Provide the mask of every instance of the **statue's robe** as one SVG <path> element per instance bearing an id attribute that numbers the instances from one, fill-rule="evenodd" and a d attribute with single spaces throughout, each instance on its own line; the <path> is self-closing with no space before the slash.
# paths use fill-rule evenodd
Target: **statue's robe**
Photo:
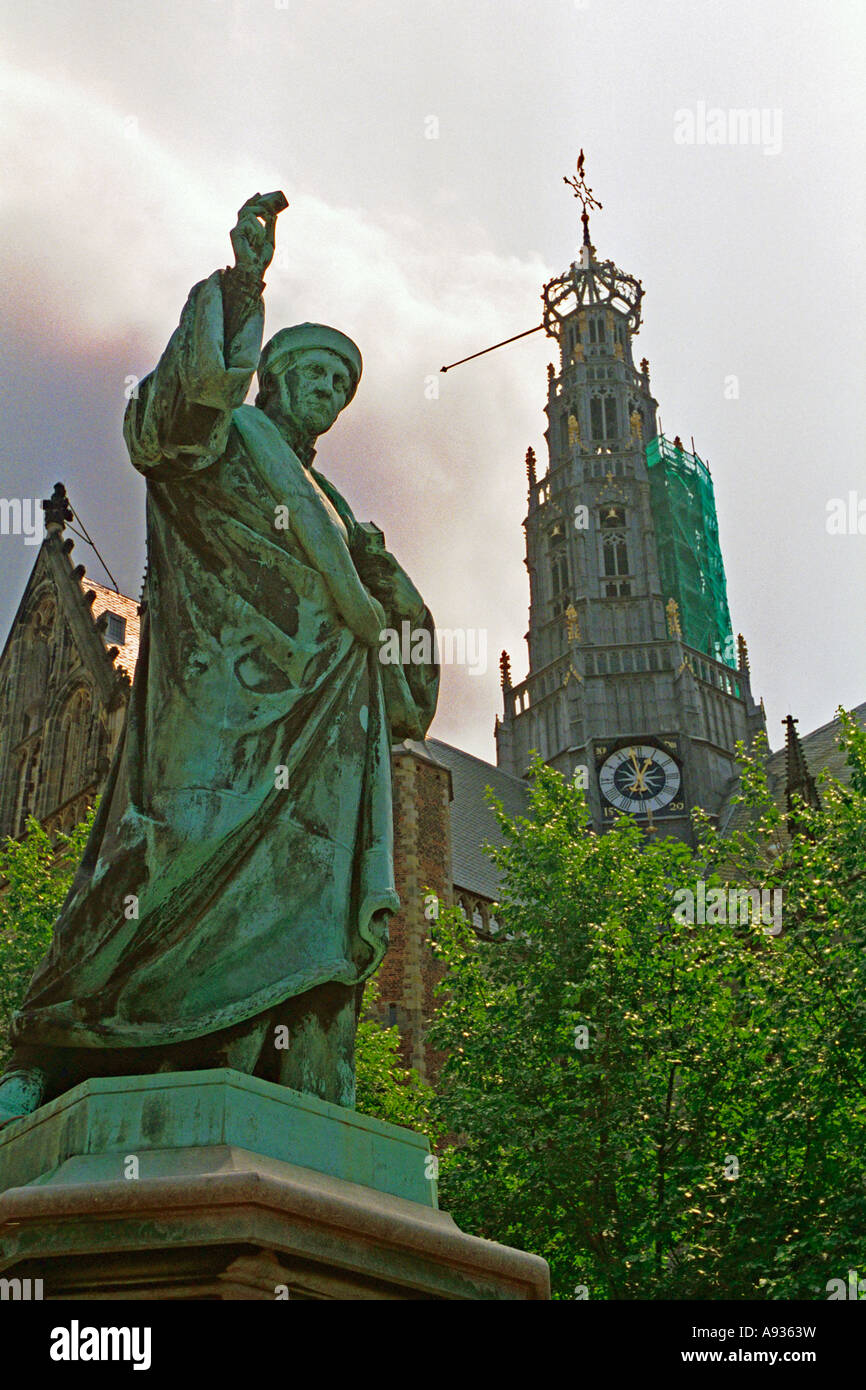
<path id="1" fill-rule="evenodd" d="M 356 638 L 351 623 L 369 602 L 351 555 L 355 518 L 334 487 L 299 459 L 264 412 L 243 403 L 259 358 L 263 323 L 261 299 L 252 300 L 228 343 L 221 271 L 194 288 L 166 352 L 129 405 L 124 431 L 132 464 L 147 478 L 148 579 L 140 654 L 125 727 L 81 866 L 10 1036 L 19 1046 L 136 1047 L 178 1043 L 232 1025 L 325 982 L 360 983 L 377 968 L 387 947 L 387 917 L 400 907 L 394 884 L 390 736 L 423 738 L 436 707 L 437 665 L 382 665 L 378 649 Z M 390 626 L 433 627 L 422 599 L 386 551 L 390 574 L 401 577 L 402 608 L 387 582 L 379 593 Z"/>

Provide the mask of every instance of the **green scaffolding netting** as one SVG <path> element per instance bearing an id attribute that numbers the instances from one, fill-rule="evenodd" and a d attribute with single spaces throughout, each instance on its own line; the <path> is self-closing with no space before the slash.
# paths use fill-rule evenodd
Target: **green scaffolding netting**
<path id="1" fill-rule="evenodd" d="M 695 454 L 690 453 L 659 435 L 648 442 L 646 452 L 661 579 L 665 599 L 674 598 L 678 605 L 683 639 L 688 645 L 734 668 L 736 663 L 712 481 L 707 465 Z"/>

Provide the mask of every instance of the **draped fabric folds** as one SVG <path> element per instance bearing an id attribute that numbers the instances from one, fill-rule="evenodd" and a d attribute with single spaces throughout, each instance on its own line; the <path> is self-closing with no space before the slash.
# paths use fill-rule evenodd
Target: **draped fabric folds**
<path id="1" fill-rule="evenodd" d="M 259 300 L 250 306 L 231 342 L 226 342 L 220 271 L 193 289 L 175 335 L 126 412 L 125 437 L 132 463 L 147 479 L 148 578 L 141 648 L 127 719 L 84 858 L 55 928 L 53 942 L 11 1027 L 15 1044 L 85 1047 L 138 1047 L 182 1041 L 232 1025 L 324 982 L 359 983 L 376 969 L 387 947 L 387 919 L 399 906 L 393 875 L 390 737 L 424 738 L 435 708 L 439 668 L 430 665 L 382 666 L 378 649 L 355 636 L 369 597 L 353 558 L 358 523 L 335 488 L 299 459 L 264 412 L 243 404 L 261 349 L 263 314 Z M 397 630 L 404 619 L 433 631 L 429 611 L 393 557 L 385 552 L 386 579 L 375 594 Z"/>

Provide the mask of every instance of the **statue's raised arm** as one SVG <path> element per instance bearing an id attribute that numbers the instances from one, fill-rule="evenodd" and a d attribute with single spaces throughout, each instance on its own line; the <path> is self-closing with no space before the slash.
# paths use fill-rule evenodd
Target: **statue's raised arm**
<path id="1" fill-rule="evenodd" d="M 263 276 L 274 255 L 276 216 L 288 205 L 282 192 L 265 195 L 256 194 L 241 206 L 231 237 L 235 266 L 214 273 L 192 289 L 179 322 L 155 370 L 141 382 L 125 413 L 124 436 L 132 464 L 143 474 L 166 479 L 209 467 L 225 450 L 233 410 L 243 403 L 259 361 L 264 323 Z"/>
<path id="2" fill-rule="evenodd" d="M 124 428 L 131 460 L 146 477 L 147 575 L 139 656 L 126 724 L 75 884 L 54 926 L 53 942 L 11 1024 L 11 1067 L 0 1083 L 0 1126 L 86 1078 L 217 1066 L 239 1069 L 349 1107 L 354 1102 L 354 1037 L 363 983 L 380 964 L 388 942 L 388 919 L 398 908 L 393 859 L 391 738 L 424 739 L 435 709 L 438 680 L 432 617 L 421 595 L 375 527 L 358 522 L 345 498 L 315 465 L 316 446 L 354 397 L 364 368 L 359 348 L 344 332 L 322 323 L 282 327 L 262 349 L 264 274 L 271 260 L 282 194 L 245 202 L 231 236 L 236 264 L 195 286 L 164 354 L 129 406 Z M 383 640 L 408 628 L 413 636 L 410 654 L 383 649 Z M 254 372 L 259 376 L 255 403 L 244 404 Z M 273 1047 L 280 1028 L 288 1045 Z"/>

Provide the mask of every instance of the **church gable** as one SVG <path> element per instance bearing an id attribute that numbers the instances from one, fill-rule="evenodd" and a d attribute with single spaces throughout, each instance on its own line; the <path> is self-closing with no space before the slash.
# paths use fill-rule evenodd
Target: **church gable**
<path id="1" fill-rule="evenodd" d="M 808 804 L 820 806 L 823 772 L 845 787 L 849 783 L 852 775 L 844 749 L 839 745 L 840 721 L 837 717 L 808 734 L 798 735 L 795 726 L 798 721 L 789 716 L 783 721 L 786 726 L 786 744 L 769 755 L 765 764 L 768 790 L 780 812 L 786 817 L 790 814 L 792 796 L 802 797 Z M 754 826 L 759 812 L 737 801 L 742 785 L 738 776 L 730 788 L 720 815 L 720 831 L 726 837 Z M 860 726 L 866 729 L 866 701 L 849 711 Z M 783 823 L 779 833 L 784 842 L 788 839 L 788 831 Z"/>
<path id="2" fill-rule="evenodd" d="M 65 494 L 59 486 L 46 512 L 47 531 L 0 659 L 0 836 L 23 834 L 28 815 L 34 815 L 52 829 L 68 829 L 82 818 L 101 785 L 122 725 L 138 645 L 138 619 L 136 602 L 87 579 L 83 566 L 73 567 L 70 557 L 73 541 L 63 539 Z M 108 646 L 110 630 L 123 639 Z"/>

